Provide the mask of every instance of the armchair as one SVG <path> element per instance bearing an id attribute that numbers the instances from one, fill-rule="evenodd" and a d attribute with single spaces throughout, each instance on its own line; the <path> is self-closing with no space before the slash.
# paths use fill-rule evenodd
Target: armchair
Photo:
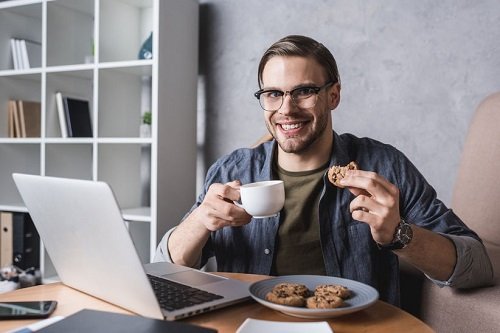
<path id="1" fill-rule="evenodd" d="M 438 332 L 498 332 L 500 319 L 500 240 L 500 91 L 487 97 L 477 108 L 471 123 L 464 147 L 452 198 L 451 207 L 460 218 L 481 237 L 489 255 L 495 272 L 494 286 L 467 290 L 456 290 L 448 288 L 440 288 L 425 278 L 420 279 L 405 269 L 402 275 L 402 287 L 408 288 L 409 281 L 417 285 L 420 290 L 420 299 L 415 299 L 418 293 L 402 294 L 403 307 L 408 306 L 407 310 L 414 313 Z M 413 297 L 412 302 L 406 302 L 405 297 Z"/>

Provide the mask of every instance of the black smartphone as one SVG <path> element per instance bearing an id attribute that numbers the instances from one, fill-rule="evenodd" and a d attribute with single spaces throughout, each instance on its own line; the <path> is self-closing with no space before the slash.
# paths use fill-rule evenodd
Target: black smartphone
<path id="1" fill-rule="evenodd" d="M 9 319 L 20 319 L 45 318 L 49 316 L 55 309 L 57 305 L 57 301 L 50 300 L 46 301 L 31 301 L 9 302 L 0 302 L 0 320 Z"/>

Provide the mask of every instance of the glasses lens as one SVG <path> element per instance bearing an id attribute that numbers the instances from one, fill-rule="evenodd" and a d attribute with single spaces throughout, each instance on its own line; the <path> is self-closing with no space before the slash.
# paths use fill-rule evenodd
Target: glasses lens
<path id="1" fill-rule="evenodd" d="M 294 102 L 300 108 L 310 108 L 315 106 L 317 99 L 317 92 L 314 88 L 310 87 L 303 87 L 305 88 L 300 88 L 293 90 L 291 94 Z"/>
<path id="2" fill-rule="evenodd" d="M 263 109 L 267 111 L 275 111 L 279 109 L 281 107 L 283 99 L 283 94 L 282 92 L 274 91 L 268 91 L 262 93 L 259 98 L 260 104 Z"/>

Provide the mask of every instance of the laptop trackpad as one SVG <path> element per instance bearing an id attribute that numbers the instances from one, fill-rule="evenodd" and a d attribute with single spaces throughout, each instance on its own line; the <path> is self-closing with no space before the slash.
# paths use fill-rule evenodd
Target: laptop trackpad
<path id="1" fill-rule="evenodd" d="M 176 273 L 168 274 L 162 276 L 176 282 L 193 286 L 198 286 L 202 285 L 217 282 L 225 279 L 224 278 L 218 277 L 210 274 L 206 274 L 198 272 L 194 270 L 187 270 L 189 271 L 184 271 Z"/>

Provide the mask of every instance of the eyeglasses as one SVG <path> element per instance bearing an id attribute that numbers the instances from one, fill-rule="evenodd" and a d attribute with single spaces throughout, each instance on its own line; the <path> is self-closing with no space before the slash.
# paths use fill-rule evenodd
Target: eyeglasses
<path id="1" fill-rule="evenodd" d="M 317 102 L 319 92 L 323 89 L 333 84 L 333 82 L 329 81 L 324 85 L 319 87 L 311 86 L 303 86 L 285 92 L 278 90 L 260 90 L 254 93 L 254 96 L 258 99 L 261 106 L 265 111 L 273 112 L 278 111 L 281 107 L 287 94 L 290 95 L 293 102 L 297 107 L 305 109 L 314 107 Z"/>

